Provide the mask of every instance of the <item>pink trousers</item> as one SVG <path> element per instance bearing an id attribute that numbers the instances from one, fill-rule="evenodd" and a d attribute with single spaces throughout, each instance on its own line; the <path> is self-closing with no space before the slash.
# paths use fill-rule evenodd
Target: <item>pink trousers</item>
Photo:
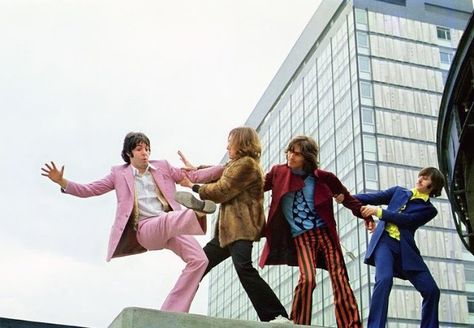
<path id="1" fill-rule="evenodd" d="M 137 236 L 138 242 L 145 248 L 149 250 L 155 250 L 168 249 L 172 251 L 182 259 L 186 263 L 185 267 L 172 290 L 163 303 L 161 310 L 173 312 L 188 312 L 199 285 L 201 279 L 208 264 L 208 260 L 202 248 L 195 238 L 190 235 L 203 235 L 205 234 L 196 218 L 194 211 L 187 209 L 185 210 L 168 212 L 158 216 L 142 220 L 138 223 Z"/>

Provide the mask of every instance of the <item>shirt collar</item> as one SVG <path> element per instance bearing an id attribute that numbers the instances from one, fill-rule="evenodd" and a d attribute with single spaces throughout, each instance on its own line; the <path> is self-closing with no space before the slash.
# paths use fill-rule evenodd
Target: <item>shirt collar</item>
<path id="1" fill-rule="evenodd" d="M 302 176 L 308 174 L 302 169 L 291 169 L 290 167 L 290 169 L 292 173 L 293 174 Z"/>
<path id="2" fill-rule="evenodd" d="M 157 169 L 153 166 L 153 165 L 149 163 L 146 169 L 145 168 L 145 172 L 141 175 L 140 174 L 138 170 L 139 169 L 137 169 L 132 165 L 131 164 L 133 175 L 137 177 L 138 176 L 142 176 L 148 173 L 150 169 L 155 170 Z"/>
<path id="3" fill-rule="evenodd" d="M 315 178 L 315 176 L 311 173 L 307 172 L 302 169 L 291 169 L 291 173 L 294 175 L 299 176 L 304 180 L 311 177 L 311 178 Z"/>
<path id="4" fill-rule="evenodd" d="M 305 174 L 314 176 L 315 179 L 319 179 L 318 170 L 319 169 L 316 169 L 312 172 L 309 174 L 304 171 L 305 170 L 299 169 L 301 170 L 295 169 L 291 169 L 286 163 L 286 166 L 290 171 L 292 174 L 297 175 L 303 175 Z"/>
<path id="5" fill-rule="evenodd" d="M 411 190 L 413 195 L 412 195 L 411 199 L 421 199 L 425 201 L 425 202 L 429 200 L 429 194 L 422 193 L 420 192 L 415 188 L 414 188 Z"/>

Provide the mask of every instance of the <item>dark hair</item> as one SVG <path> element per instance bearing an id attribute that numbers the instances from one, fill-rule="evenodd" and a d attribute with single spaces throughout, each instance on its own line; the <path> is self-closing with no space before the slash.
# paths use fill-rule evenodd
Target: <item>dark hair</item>
<path id="1" fill-rule="evenodd" d="M 233 129 L 229 133 L 230 141 L 235 148 L 238 156 L 240 158 L 245 156 L 249 156 L 253 158 L 258 161 L 260 160 L 261 152 L 261 147 L 260 140 L 258 134 L 254 128 L 248 127 L 238 127 Z"/>
<path id="2" fill-rule="evenodd" d="M 121 154 L 121 156 L 126 163 L 130 164 L 130 155 L 132 154 L 132 150 L 138 145 L 141 143 L 144 143 L 151 150 L 150 142 L 147 136 L 144 134 L 140 132 L 129 132 L 125 137 L 123 144 L 123 148 Z"/>
<path id="3" fill-rule="evenodd" d="M 442 188 L 445 186 L 445 180 L 444 176 L 441 172 L 441 171 L 436 168 L 432 167 L 427 167 L 425 168 L 424 168 L 419 172 L 418 177 L 423 176 L 432 178 L 431 179 L 431 189 L 432 187 L 430 194 L 431 197 L 436 197 L 441 195 Z"/>
<path id="4" fill-rule="evenodd" d="M 301 154 L 304 158 L 304 166 L 303 168 L 305 172 L 313 172 L 317 169 L 319 165 L 318 158 L 319 152 L 319 148 L 315 140 L 308 136 L 297 136 L 291 140 L 286 148 L 285 153 L 286 155 L 290 151 L 294 151 L 295 146 L 299 146 Z"/>

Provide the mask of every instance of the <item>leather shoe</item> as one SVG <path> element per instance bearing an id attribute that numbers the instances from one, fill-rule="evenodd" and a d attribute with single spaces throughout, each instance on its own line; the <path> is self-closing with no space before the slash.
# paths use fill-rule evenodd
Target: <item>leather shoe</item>
<path id="1" fill-rule="evenodd" d="M 183 191 L 177 191 L 175 195 L 175 200 L 180 204 L 187 208 L 200 212 L 208 214 L 214 213 L 216 209 L 216 204 L 209 200 L 201 200 L 195 197 L 192 193 Z"/>

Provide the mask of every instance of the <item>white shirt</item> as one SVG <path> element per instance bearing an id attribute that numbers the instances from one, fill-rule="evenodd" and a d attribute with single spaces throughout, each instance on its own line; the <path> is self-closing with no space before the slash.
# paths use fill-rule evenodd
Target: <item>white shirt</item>
<path id="1" fill-rule="evenodd" d="M 157 197 L 157 187 L 152 175 L 148 169 L 155 169 L 150 163 L 143 174 L 139 173 L 138 169 L 132 166 L 132 169 L 135 180 L 135 191 L 138 202 L 139 220 L 157 216 L 163 212 L 164 210 L 163 204 L 161 203 Z"/>

